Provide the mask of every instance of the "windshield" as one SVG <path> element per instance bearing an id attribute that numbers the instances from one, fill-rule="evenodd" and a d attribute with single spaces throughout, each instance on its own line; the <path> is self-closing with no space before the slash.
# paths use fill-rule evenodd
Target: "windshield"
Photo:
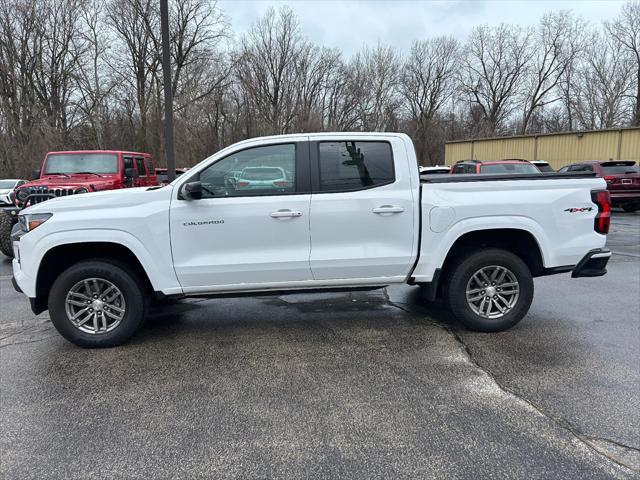
<path id="1" fill-rule="evenodd" d="M 87 154 L 56 154 L 47 156 L 43 174 L 51 174 L 60 173 L 69 174 L 85 172 L 101 174 L 118 173 L 118 159 L 116 154 L 89 153 Z"/>
<path id="2" fill-rule="evenodd" d="M 506 163 L 502 164 L 497 164 L 481 165 L 481 173 L 498 174 L 513 174 L 518 173 L 522 174 L 533 173 L 540 173 L 540 171 L 534 166 L 528 163 Z"/>
<path id="3" fill-rule="evenodd" d="M 640 173 L 640 167 L 636 165 L 622 164 L 620 165 L 615 165 L 607 166 L 603 165 L 602 167 L 604 175 L 626 174 L 631 173 Z"/>
<path id="4" fill-rule="evenodd" d="M 0 189 L 12 189 L 16 185 L 17 181 L 13 180 L 0 180 Z"/>

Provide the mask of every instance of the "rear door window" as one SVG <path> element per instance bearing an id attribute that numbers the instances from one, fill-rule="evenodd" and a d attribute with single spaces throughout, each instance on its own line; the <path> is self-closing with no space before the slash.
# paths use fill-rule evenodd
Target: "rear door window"
<path id="1" fill-rule="evenodd" d="M 154 175 L 155 173 L 152 159 L 151 157 L 147 157 L 145 160 L 146 166 L 146 170 L 148 175 Z"/>
<path id="2" fill-rule="evenodd" d="M 365 141 L 332 141 L 332 142 L 319 142 L 319 192 L 335 192 L 360 190 L 389 184 L 395 182 L 395 173 L 391 145 L 387 142 Z"/>
<path id="3" fill-rule="evenodd" d="M 135 157 L 136 166 L 138 173 L 139 176 L 146 176 L 146 173 L 144 163 L 144 158 L 142 157 Z"/>

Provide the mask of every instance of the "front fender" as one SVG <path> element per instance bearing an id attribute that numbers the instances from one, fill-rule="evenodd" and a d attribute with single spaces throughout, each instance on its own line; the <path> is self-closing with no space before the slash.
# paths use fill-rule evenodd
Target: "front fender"
<path id="1" fill-rule="evenodd" d="M 53 248 L 65 245 L 98 242 L 106 242 L 121 245 L 129 249 L 136 257 L 144 269 L 155 291 L 161 291 L 166 294 L 183 293 L 175 273 L 170 258 L 170 252 L 165 252 L 168 260 L 160 258 L 158 252 L 153 253 L 144 245 L 142 241 L 132 234 L 121 230 L 109 229 L 84 229 L 63 231 L 48 234 L 37 239 L 28 234 L 22 237 L 20 243 L 20 250 L 25 253 L 21 257 L 20 268 L 22 272 L 23 280 L 20 285 L 27 296 L 35 297 L 37 273 L 44 256 Z"/>

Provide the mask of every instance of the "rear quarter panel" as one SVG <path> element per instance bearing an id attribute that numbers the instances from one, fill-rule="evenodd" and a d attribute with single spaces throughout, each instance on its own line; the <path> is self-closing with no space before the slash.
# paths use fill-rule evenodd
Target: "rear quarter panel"
<path id="1" fill-rule="evenodd" d="M 432 280 L 436 269 L 442 267 L 451 246 L 464 234 L 479 230 L 511 228 L 524 230 L 532 234 L 541 249 L 544 267 L 574 265 L 591 249 L 603 247 L 607 237 L 594 231 L 594 219 L 597 213 L 597 206 L 591 202 L 590 190 L 606 189 L 606 183 L 600 177 L 580 179 L 485 181 L 473 182 L 422 184 L 422 216 L 420 258 L 413 275 L 416 282 L 427 282 Z M 570 209 L 590 208 L 592 210 L 576 211 Z"/>

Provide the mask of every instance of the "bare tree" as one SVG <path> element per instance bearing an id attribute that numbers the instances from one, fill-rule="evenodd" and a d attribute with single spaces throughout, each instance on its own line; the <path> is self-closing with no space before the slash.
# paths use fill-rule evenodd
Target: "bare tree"
<path id="1" fill-rule="evenodd" d="M 152 91 L 155 78 L 158 74 L 160 62 L 159 52 L 154 37 L 154 32 L 159 31 L 159 12 L 155 2 L 151 0 L 113 0 L 107 7 L 109 25 L 117 35 L 120 42 L 118 55 L 121 60 L 116 72 L 121 83 L 134 89 L 136 102 L 139 128 L 135 119 L 131 118 L 131 127 L 137 130 L 137 144 L 140 149 L 147 150 L 149 146 L 147 134 L 149 119 L 149 111 L 153 103 Z"/>
<path id="2" fill-rule="evenodd" d="M 629 116 L 631 108 L 627 100 L 633 85 L 634 79 L 627 74 L 631 71 L 630 58 L 612 38 L 599 34 L 595 34 L 590 41 L 585 60 L 578 70 L 577 80 L 574 84 L 576 103 L 576 115 L 582 128 L 589 129 L 611 128 L 623 124 Z"/>
<path id="3" fill-rule="evenodd" d="M 335 73 L 341 64 L 339 51 L 334 50 L 322 49 L 310 43 L 306 43 L 300 52 L 296 61 L 296 69 L 295 84 L 296 90 L 295 97 L 296 113 L 295 126 L 298 131 L 318 131 L 324 129 L 325 124 L 324 120 L 327 108 L 327 91 L 330 87 L 331 82 L 335 79 Z"/>
<path id="4" fill-rule="evenodd" d="M 95 148 L 105 148 L 104 130 L 109 121 L 108 113 L 109 107 L 109 100 L 116 83 L 113 78 L 111 60 L 108 50 L 108 29 L 105 22 L 105 0 L 92 0 L 81 4 L 80 15 L 81 26 L 76 37 L 83 45 L 83 50 L 79 65 L 77 76 L 78 90 L 78 99 L 74 102 L 84 116 L 90 132 L 89 141 Z"/>
<path id="5" fill-rule="evenodd" d="M 242 40 L 240 50 L 236 59 L 236 73 L 260 122 L 256 130 L 261 133 L 285 133 L 291 131 L 295 114 L 295 91 L 296 63 L 302 53 L 306 48 L 306 40 L 301 37 L 297 20 L 292 10 L 285 6 L 277 12 L 271 7 Z"/>
<path id="6" fill-rule="evenodd" d="M 418 151 L 418 158 L 423 162 L 425 158 L 429 140 L 432 136 L 430 131 L 436 115 L 451 97 L 454 91 L 456 70 L 458 66 L 458 54 L 459 46 L 457 41 L 450 37 L 439 37 L 431 40 L 415 42 L 412 46 L 409 56 L 404 63 L 402 70 L 399 89 L 404 100 L 412 135 Z"/>
<path id="7" fill-rule="evenodd" d="M 530 39 L 531 31 L 523 31 L 520 27 L 503 24 L 494 28 L 483 26 L 474 29 L 466 46 L 466 53 L 460 81 L 462 89 L 468 96 L 471 106 L 477 107 L 475 112 L 481 114 L 480 123 L 476 125 L 477 133 L 485 135 L 494 135 L 500 132 L 500 128 L 517 106 L 516 101 L 520 94 L 521 85 L 527 66 L 533 55 L 533 51 Z"/>
<path id="8" fill-rule="evenodd" d="M 527 133 L 532 118 L 537 111 L 561 99 L 563 94 L 557 88 L 574 64 L 577 56 L 582 46 L 581 33 L 584 26 L 582 21 L 573 19 L 569 12 L 563 11 L 556 13 L 548 13 L 544 15 L 537 27 L 534 44 L 534 54 L 531 64 L 527 69 L 524 96 L 524 110 L 520 134 Z"/>
<path id="9" fill-rule="evenodd" d="M 631 57 L 635 74 L 635 89 L 633 115 L 631 121 L 633 125 L 640 126 L 640 1 L 630 1 L 622 7 L 620 15 L 615 21 L 605 23 L 606 30 L 628 53 Z"/>
<path id="10" fill-rule="evenodd" d="M 354 96 L 357 101 L 355 109 L 360 128 L 369 131 L 382 131 L 396 128 L 400 101 L 397 89 L 399 80 L 400 62 L 398 54 L 389 46 L 378 45 L 375 49 L 365 48 L 357 53 L 355 57 L 348 65 L 350 93 Z"/>

